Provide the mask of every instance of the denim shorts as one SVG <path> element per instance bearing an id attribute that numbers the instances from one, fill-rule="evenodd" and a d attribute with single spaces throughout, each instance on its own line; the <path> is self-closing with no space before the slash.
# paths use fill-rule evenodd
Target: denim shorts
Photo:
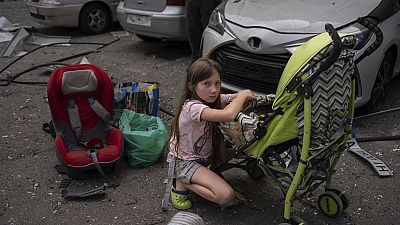
<path id="1" fill-rule="evenodd" d="M 174 163 L 172 162 L 175 161 L 174 170 L 174 176 L 177 180 L 186 184 L 191 184 L 191 179 L 193 175 L 198 168 L 204 164 L 203 161 L 199 160 L 184 160 L 177 158 L 176 157 L 170 154 L 168 154 L 168 159 L 166 160 L 170 163 Z M 173 156 L 176 160 L 171 160 L 172 158 Z"/>

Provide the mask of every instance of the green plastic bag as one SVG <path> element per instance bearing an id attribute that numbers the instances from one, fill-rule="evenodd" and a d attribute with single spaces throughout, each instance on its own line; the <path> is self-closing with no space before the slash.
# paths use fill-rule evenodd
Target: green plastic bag
<path id="1" fill-rule="evenodd" d="M 149 116 L 144 114 L 136 113 L 130 110 L 124 109 L 120 119 L 120 129 L 123 131 L 125 152 L 129 165 L 133 167 L 142 167 L 149 166 L 156 162 L 160 156 L 168 138 L 168 133 L 163 121 L 159 117 Z"/>

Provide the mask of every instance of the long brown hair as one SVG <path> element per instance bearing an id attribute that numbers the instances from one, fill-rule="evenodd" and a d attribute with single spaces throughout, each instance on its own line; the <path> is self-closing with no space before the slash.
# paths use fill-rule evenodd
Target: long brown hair
<path id="1" fill-rule="evenodd" d="M 170 142 L 174 139 L 176 139 L 175 151 L 179 154 L 178 152 L 179 140 L 179 119 L 182 109 L 183 105 L 189 100 L 198 100 L 207 105 L 211 108 L 216 109 L 221 109 L 221 100 L 219 95 L 215 102 L 211 103 L 208 103 L 199 98 L 197 94 L 195 93 L 194 88 L 189 88 L 189 86 L 194 87 L 200 82 L 205 80 L 212 76 L 216 71 L 221 77 L 221 68 L 218 63 L 210 59 L 200 58 L 190 65 L 187 72 L 186 80 L 184 84 L 184 88 L 181 100 L 178 106 L 177 112 L 173 123 L 171 127 L 170 138 Z M 220 133 L 218 131 L 216 122 L 207 122 L 210 127 L 210 134 L 212 135 L 213 145 L 214 150 L 218 145 L 218 143 L 214 143 L 220 138 L 218 138 Z"/>

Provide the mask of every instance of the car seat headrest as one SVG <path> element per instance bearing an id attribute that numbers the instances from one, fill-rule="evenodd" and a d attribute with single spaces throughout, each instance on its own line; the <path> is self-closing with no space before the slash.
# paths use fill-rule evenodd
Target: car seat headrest
<path id="1" fill-rule="evenodd" d="M 62 93 L 66 95 L 69 94 L 85 92 L 91 92 L 96 91 L 98 84 L 97 78 L 92 70 L 77 70 L 75 71 L 70 71 L 64 72 L 62 79 Z"/>

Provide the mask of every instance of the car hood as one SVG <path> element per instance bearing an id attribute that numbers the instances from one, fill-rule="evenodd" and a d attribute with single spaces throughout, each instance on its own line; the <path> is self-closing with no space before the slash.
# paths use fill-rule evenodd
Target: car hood
<path id="1" fill-rule="evenodd" d="M 279 32 L 298 33 L 319 33 L 324 31 L 324 25 L 328 22 L 335 26 L 339 26 L 345 24 L 354 20 L 361 16 L 367 16 L 380 2 L 380 0 L 333 0 L 329 1 L 313 0 L 233 0 L 229 0 L 226 5 L 225 10 L 225 19 L 240 26 L 249 27 L 262 27 L 274 30 Z"/>

